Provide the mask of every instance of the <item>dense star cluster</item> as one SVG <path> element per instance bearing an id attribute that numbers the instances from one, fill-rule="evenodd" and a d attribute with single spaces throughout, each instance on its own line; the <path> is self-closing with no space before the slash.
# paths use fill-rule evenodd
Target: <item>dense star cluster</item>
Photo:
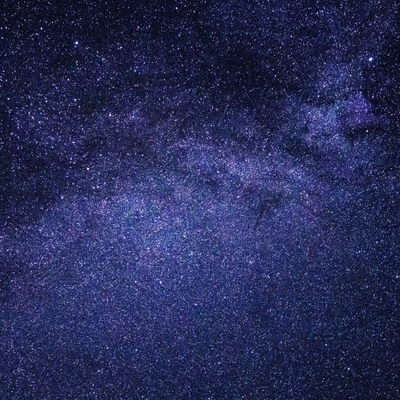
<path id="1" fill-rule="evenodd" d="M 0 16 L 0 398 L 6 400 L 39 399 L 232 399 L 400 399 L 400 169 L 400 52 L 399 11 L 395 0 L 349 1 L 218 0 L 184 1 L 91 1 L 4 0 Z"/>

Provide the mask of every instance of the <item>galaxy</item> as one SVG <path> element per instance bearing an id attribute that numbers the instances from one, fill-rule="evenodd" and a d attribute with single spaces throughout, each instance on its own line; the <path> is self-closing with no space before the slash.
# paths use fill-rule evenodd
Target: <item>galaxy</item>
<path id="1" fill-rule="evenodd" d="M 39 399 L 191 399 L 195 400 L 342 399 L 400 399 L 400 39 L 398 3 L 389 0 L 343 1 L 298 0 L 100 1 L 4 0 L 0 15 L 0 398 L 6 400 Z"/>

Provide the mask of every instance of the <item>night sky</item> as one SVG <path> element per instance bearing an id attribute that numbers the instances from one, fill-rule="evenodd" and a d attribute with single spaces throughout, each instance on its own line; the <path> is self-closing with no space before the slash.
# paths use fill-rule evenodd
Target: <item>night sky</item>
<path id="1" fill-rule="evenodd" d="M 344 399 L 400 399 L 400 16 L 396 1 L 271 0 L 183 1 L 5 0 L 0 10 L 0 394 L 1 400 L 41 399 L 191 399 L 195 400 Z"/>

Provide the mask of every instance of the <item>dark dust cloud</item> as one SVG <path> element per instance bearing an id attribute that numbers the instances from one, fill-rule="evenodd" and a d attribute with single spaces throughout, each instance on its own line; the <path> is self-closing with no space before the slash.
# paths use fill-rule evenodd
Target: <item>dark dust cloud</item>
<path id="1" fill-rule="evenodd" d="M 400 51 L 399 14 L 396 2 L 387 0 L 346 1 L 144 1 L 4 1 L 0 14 L 0 164 L 0 399 L 232 399 L 400 399 L 400 296 L 399 189 Z"/>

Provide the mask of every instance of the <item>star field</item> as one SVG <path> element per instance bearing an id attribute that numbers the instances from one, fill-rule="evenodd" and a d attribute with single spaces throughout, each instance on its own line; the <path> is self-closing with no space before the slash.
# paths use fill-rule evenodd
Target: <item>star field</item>
<path id="1" fill-rule="evenodd" d="M 198 1 L 71 2 L 6 0 L 0 14 L 0 398 L 10 399 L 396 399 L 400 397 L 400 262 L 399 221 L 400 191 L 399 110 L 400 100 L 399 11 L 395 1 Z"/>

